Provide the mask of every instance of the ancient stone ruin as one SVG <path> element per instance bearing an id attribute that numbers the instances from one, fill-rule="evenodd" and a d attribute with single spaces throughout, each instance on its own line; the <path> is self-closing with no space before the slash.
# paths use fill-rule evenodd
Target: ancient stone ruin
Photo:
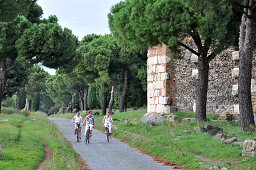
<path id="1" fill-rule="evenodd" d="M 176 111 L 174 107 L 182 111 L 191 111 L 195 110 L 196 104 L 196 86 L 198 75 L 197 62 L 198 64 L 198 57 L 190 52 L 185 51 L 182 59 L 174 59 L 170 54 L 167 45 L 159 45 L 148 49 L 147 74 L 147 115 L 159 113 L 160 114 L 169 114 Z M 223 114 L 227 112 L 231 114 L 239 114 L 238 95 L 239 54 L 240 53 L 232 48 L 229 48 L 220 54 L 210 62 L 209 81 L 207 104 L 207 113 Z M 252 91 L 252 99 L 254 112 L 256 112 L 256 58 L 253 62 L 252 85 L 251 89 Z"/>

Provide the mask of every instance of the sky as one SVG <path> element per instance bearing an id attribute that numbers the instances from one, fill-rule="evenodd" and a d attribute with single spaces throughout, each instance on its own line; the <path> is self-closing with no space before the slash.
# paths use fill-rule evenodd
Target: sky
<path id="1" fill-rule="evenodd" d="M 77 36 L 80 41 L 85 35 L 94 33 L 97 34 L 102 34 L 102 35 L 110 33 L 108 25 L 108 20 L 107 15 L 110 11 L 111 7 L 121 0 L 38 0 L 37 2 L 42 8 L 44 13 L 42 18 L 47 18 L 51 15 L 56 15 L 60 21 L 58 22 L 62 27 L 66 27 L 72 30 L 73 34 Z M 50 69 L 43 67 L 47 71 L 51 74 L 55 74 L 55 69 Z"/>

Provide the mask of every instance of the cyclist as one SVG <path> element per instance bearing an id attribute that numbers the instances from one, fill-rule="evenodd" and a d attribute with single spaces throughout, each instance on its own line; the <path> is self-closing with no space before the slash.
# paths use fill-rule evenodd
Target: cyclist
<path id="1" fill-rule="evenodd" d="M 79 129 L 79 137 L 81 140 L 81 124 L 83 120 L 81 116 L 80 115 L 79 111 L 76 116 L 73 117 L 72 122 L 73 124 L 75 119 L 75 128 L 74 133 L 76 136 L 76 130 Z"/>
<path id="2" fill-rule="evenodd" d="M 92 130 L 94 127 L 95 122 L 94 121 L 94 116 L 92 115 L 92 111 L 89 111 L 88 114 L 84 120 L 83 124 L 84 123 L 86 122 L 85 133 L 85 137 L 86 139 L 86 134 L 89 127 L 90 127 L 90 138 L 92 135 Z"/>
<path id="3" fill-rule="evenodd" d="M 108 111 L 107 113 L 104 117 L 102 121 L 102 125 L 103 123 L 105 127 L 105 133 L 106 135 L 107 128 L 108 126 L 109 132 L 110 138 L 111 136 L 112 131 L 111 130 L 113 121 L 112 116 L 111 117 Z"/>

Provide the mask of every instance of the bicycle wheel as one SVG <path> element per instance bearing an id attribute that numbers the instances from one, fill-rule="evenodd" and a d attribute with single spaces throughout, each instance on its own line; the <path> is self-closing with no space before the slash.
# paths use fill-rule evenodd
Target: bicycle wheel
<path id="1" fill-rule="evenodd" d="M 79 128 L 76 129 L 77 142 L 79 142 Z"/>
<path id="2" fill-rule="evenodd" d="M 107 142 L 109 142 L 109 129 L 107 127 Z"/>
<path id="3" fill-rule="evenodd" d="M 88 127 L 86 134 L 86 143 L 89 143 L 89 139 L 90 131 Z"/>

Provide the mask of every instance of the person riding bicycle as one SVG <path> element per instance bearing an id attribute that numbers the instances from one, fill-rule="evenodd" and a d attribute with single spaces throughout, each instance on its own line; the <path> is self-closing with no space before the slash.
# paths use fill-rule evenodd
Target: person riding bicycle
<path id="1" fill-rule="evenodd" d="M 79 137 L 81 140 L 81 124 L 83 120 L 82 117 L 81 118 L 79 111 L 76 116 L 73 117 L 72 122 L 73 124 L 75 119 L 75 128 L 74 133 L 76 136 L 76 131 L 79 127 Z"/>
<path id="2" fill-rule="evenodd" d="M 94 121 L 94 116 L 92 115 L 92 111 L 89 111 L 88 114 L 84 120 L 83 124 L 84 123 L 86 122 L 85 131 L 85 137 L 86 139 L 86 134 L 89 127 L 90 127 L 90 138 L 92 135 L 92 130 L 94 127 L 95 122 Z"/>
<path id="3" fill-rule="evenodd" d="M 111 132 L 112 134 L 111 128 L 112 130 L 112 125 L 113 121 L 112 116 L 111 117 L 108 111 L 107 113 L 104 117 L 102 121 L 102 124 L 104 124 L 105 130 L 105 135 L 108 127 L 109 131 L 109 135 L 111 138 Z"/>

